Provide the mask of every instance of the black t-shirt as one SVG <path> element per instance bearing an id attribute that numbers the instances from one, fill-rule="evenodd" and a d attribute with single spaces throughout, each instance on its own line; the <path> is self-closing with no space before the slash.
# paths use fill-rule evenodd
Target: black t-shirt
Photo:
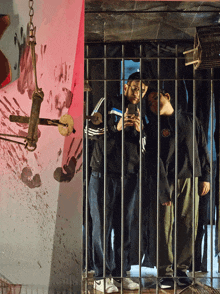
<path id="1" fill-rule="evenodd" d="M 165 166 L 166 164 L 167 156 L 168 156 L 170 140 L 171 132 L 173 132 L 172 128 L 169 121 L 170 117 L 165 116 L 161 116 L 160 119 L 160 156 Z"/>

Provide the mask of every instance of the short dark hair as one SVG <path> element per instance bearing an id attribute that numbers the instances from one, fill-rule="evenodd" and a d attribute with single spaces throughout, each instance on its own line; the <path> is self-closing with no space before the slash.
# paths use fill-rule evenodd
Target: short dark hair
<path id="1" fill-rule="evenodd" d="M 139 72 L 135 72 L 133 73 L 128 77 L 128 81 L 126 82 L 131 82 L 135 80 L 141 80 L 143 84 L 144 83 L 147 86 L 149 86 L 150 82 L 151 81 L 149 81 L 151 77 L 147 74 L 145 72 L 141 73 Z"/>
<path id="2" fill-rule="evenodd" d="M 158 92 L 158 89 L 150 87 L 149 86 L 147 93 L 148 95 L 153 92 Z M 160 93 L 164 95 L 169 92 L 165 91 L 165 89 L 160 88 L 159 90 L 159 94 Z"/>
<path id="3" fill-rule="evenodd" d="M 151 87 L 149 87 L 145 96 L 146 97 L 147 97 L 151 94 L 149 93 L 156 92 L 157 94 L 158 91 L 159 90 Z M 160 88 L 159 91 L 160 94 L 165 95 L 166 93 L 170 93 L 163 88 Z M 171 96 L 170 97 L 170 102 L 172 106 L 173 104 L 173 100 Z"/>

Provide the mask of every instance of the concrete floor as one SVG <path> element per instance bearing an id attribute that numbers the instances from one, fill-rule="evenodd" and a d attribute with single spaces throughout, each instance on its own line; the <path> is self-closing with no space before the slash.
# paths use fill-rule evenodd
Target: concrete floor
<path id="1" fill-rule="evenodd" d="M 186 288 L 182 287 L 183 288 L 177 287 L 177 289 L 176 290 L 172 289 L 173 290 L 162 289 L 158 288 L 158 292 L 157 293 L 156 284 L 156 280 L 154 276 L 143 278 L 141 280 L 142 287 L 141 289 L 141 293 L 149 293 L 154 294 L 158 293 L 163 294 L 161 293 L 174 294 L 191 294 L 195 293 L 200 294 L 220 294 L 220 274 L 218 279 L 213 279 L 213 286 L 211 286 L 211 282 L 209 278 L 208 279 L 205 275 L 201 276 L 200 274 L 200 277 L 195 279 L 195 284 L 192 286 Z M 85 294 L 102 294 L 102 292 L 93 289 L 93 283 L 94 279 L 90 278 L 89 280 L 88 278 L 88 284 L 84 283 L 83 284 L 82 293 Z M 126 290 L 122 290 L 124 294 L 135 293 L 135 294 L 140 292 L 138 290 L 130 291 Z M 139 279 L 134 277 L 135 278 L 131 278 L 135 281 L 138 282 Z"/>
<path id="2" fill-rule="evenodd" d="M 181 294 L 190 294 L 192 293 L 205 294 L 209 292 L 211 294 L 220 294 L 220 274 L 219 270 L 218 257 L 213 253 L 212 268 L 212 273 L 211 270 L 211 253 L 210 243 L 211 245 L 210 238 L 211 234 L 210 233 L 210 227 L 208 227 L 208 245 L 207 268 L 208 272 L 195 272 L 194 280 L 195 284 L 192 288 L 177 288 L 176 291 L 172 290 L 165 290 L 160 289 L 156 290 L 157 278 L 157 271 L 156 267 L 152 268 L 142 267 L 141 270 L 141 284 L 142 286 L 141 293 L 165 293 L 170 294 L 174 293 Z M 102 293 L 98 291 L 94 291 L 93 286 L 93 274 L 89 272 L 88 279 L 88 283 L 83 283 L 82 293 L 95 294 L 95 293 L 100 294 Z M 128 274 L 134 281 L 139 282 L 139 265 L 135 265 L 131 267 L 131 271 Z M 130 291 L 124 290 L 123 292 L 124 294 L 133 293 L 138 293 L 138 291 Z M 208 291 L 208 287 L 211 287 L 212 292 L 204 291 L 206 286 Z M 193 277 L 193 273 L 187 272 L 188 276 Z M 213 234 L 213 251 L 214 253 L 214 243 L 215 237 Z"/>
<path id="3" fill-rule="evenodd" d="M 212 262 L 211 259 L 211 228 L 209 225 L 207 229 L 208 231 L 208 239 L 207 243 L 208 247 L 207 253 L 208 251 L 207 258 L 207 272 L 195 272 L 195 281 L 220 290 L 220 268 L 218 262 L 218 257 L 214 255 L 215 234 L 215 226 L 213 229 L 213 239 L 212 246 L 213 244 L 212 253 L 213 251 Z M 150 268 L 142 267 L 142 271 L 141 273 L 142 279 L 142 283 L 145 289 L 146 288 L 151 288 L 156 283 L 156 279 L 157 273 L 156 267 L 152 268 Z M 132 266 L 131 271 L 130 273 L 131 277 L 138 277 L 139 275 L 139 266 Z M 193 275 L 191 272 L 187 272 L 188 276 L 193 277 Z M 211 270 L 211 263 L 212 265 L 212 273 Z"/>

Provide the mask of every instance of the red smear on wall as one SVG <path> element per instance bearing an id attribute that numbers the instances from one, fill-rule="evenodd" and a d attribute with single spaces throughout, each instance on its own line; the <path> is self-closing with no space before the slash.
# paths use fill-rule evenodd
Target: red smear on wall
<path id="1" fill-rule="evenodd" d="M 83 141 L 83 121 L 84 87 L 84 3 L 83 1 L 78 5 L 82 6 L 76 10 L 80 12 L 80 18 L 79 27 L 77 33 L 75 30 L 75 35 L 77 34 L 76 52 L 74 61 L 72 83 L 71 87 L 71 91 L 63 87 L 61 92 L 55 96 L 55 107 L 59 112 L 61 116 L 63 104 L 68 110 L 68 114 L 71 115 L 74 121 L 74 128 L 77 132 L 65 138 L 64 145 L 62 164 L 62 166 L 57 167 L 53 175 L 55 180 L 59 182 L 70 182 L 74 178 L 77 173 L 82 171 L 82 163 Z M 56 76 L 64 78 L 68 76 L 67 71 L 67 66 L 63 67 L 61 71 L 57 66 L 56 71 Z M 63 100 L 61 96 L 66 97 Z M 65 101 L 64 105 L 62 101 Z"/>
<path id="2" fill-rule="evenodd" d="M 0 77 L 0 89 L 10 83 L 11 79 L 11 75 L 9 62 L 8 61 L 4 54 L 0 50 L 0 64 L 1 68 Z M 5 31 L 10 24 L 10 19 L 8 15 L 0 15 L 0 40 L 3 35 Z"/>
<path id="3" fill-rule="evenodd" d="M 73 139 L 73 135 L 76 139 L 82 140 L 83 132 L 83 118 L 84 84 L 84 1 L 82 4 L 80 21 L 78 34 L 76 52 L 74 66 L 72 84 L 71 91 L 73 95 L 72 98 L 72 102 L 69 109 L 68 113 L 73 117 L 74 121 L 74 128 L 76 131 L 76 133 L 68 137 L 66 137 L 64 145 L 64 150 L 63 165 L 70 163 L 70 158 L 74 157 L 74 158 L 79 156 L 75 155 L 75 148 L 78 148 L 78 145 L 81 145 L 79 140 L 76 141 L 73 147 L 71 143 Z M 82 163 L 77 160 L 78 164 L 76 168 Z M 82 154 L 81 150 L 79 150 L 79 154 Z M 81 148 L 82 150 L 82 145 Z"/>
<path id="4" fill-rule="evenodd" d="M 77 45 L 75 59 L 73 77 L 71 90 L 73 94 L 73 98 L 71 106 L 68 113 L 74 118 L 76 118 L 82 116 L 83 112 L 83 106 L 84 84 L 84 2 L 82 5 L 80 22 L 78 34 Z M 81 125 L 82 123 L 83 119 L 82 121 L 81 119 Z"/>
<path id="5" fill-rule="evenodd" d="M 9 73 L 5 80 L 1 83 L 0 88 L 4 87 L 5 86 L 11 82 L 11 73 Z"/>

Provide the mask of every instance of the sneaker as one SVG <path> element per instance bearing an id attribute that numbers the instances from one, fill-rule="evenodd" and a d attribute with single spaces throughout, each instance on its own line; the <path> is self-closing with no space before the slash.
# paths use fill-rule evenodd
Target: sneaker
<path id="1" fill-rule="evenodd" d="M 98 279 L 94 281 L 94 289 L 99 291 L 102 292 L 110 293 L 119 292 L 119 290 L 112 282 L 110 278 L 106 278 L 106 279 Z M 103 281 L 105 280 L 105 282 Z"/>
<path id="2" fill-rule="evenodd" d="M 183 286 L 186 287 L 192 284 L 192 280 L 188 277 L 186 273 L 180 270 L 177 270 L 177 274 L 178 280 L 177 282 L 179 286 Z"/>
<path id="3" fill-rule="evenodd" d="M 123 278 L 123 289 L 128 290 L 138 290 L 139 288 L 139 284 L 133 281 L 129 278 Z M 116 279 L 113 279 L 112 277 L 112 281 L 116 287 L 117 286 L 119 289 L 121 286 L 121 278 L 120 280 Z"/>
<path id="4" fill-rule="evenodd" d="M 159 283 L 159 287 L 162 289 L 170 289 L 174 288 L 174 282 L 173 278 L 169 277 L 165 278 L 160 279 Z"/>

